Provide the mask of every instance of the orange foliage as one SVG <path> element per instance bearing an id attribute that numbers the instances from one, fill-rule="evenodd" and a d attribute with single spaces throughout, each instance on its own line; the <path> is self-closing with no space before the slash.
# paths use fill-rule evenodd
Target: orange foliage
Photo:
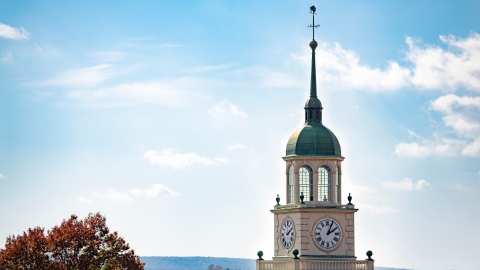
<path id="1" fill-rule="evenodd" d="M 115 270 L 131 270 L 144 269 L 144 263 L 140 262 L 139 258 L 124 240 L 117 232 L 110 233 L 105 223 L 107 219 L 98 213 L 90 214 L 83 220 L 79 220 L 76 215 L 72 215 L 68 220 L 64 220 L 60 226 L 56 226 L 45 235 L 43 228 L 30 229 L 22 235 L 8 237 L 4 249 L 0 249 L 0 269 L 49 269 L 58 270 L 83 269 L 88 270 L 92 269 Z"/>

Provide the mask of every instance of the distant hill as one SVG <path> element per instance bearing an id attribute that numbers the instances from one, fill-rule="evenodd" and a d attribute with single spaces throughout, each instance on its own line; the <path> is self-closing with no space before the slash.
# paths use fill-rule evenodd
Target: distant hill
<path id="1" fill-rule="evenodd" d="M 141 261 L 146 263 L 145 270 L 207 270 L 210 265 L 217 265 L 230 270 L 255 270 L 255 260 L 251 259 L 228 258 L 214 257 L 161 257 L 153 256 L 151 257 L 140 257 Z"/>
<path id="2" fill-rule="evenodd" d="M 226 258 L 218 257 L 173 257 L 151 256 L 140 257 L 141 261 L 146 263 L 145 270 L 207 270 L 210 265 L 220 266 L 225 269 L 234 270 L 255 270 L 255 259 Z M 391 268 L 375 266 L 375 270 L 407 270 L 409 269 Z"/>

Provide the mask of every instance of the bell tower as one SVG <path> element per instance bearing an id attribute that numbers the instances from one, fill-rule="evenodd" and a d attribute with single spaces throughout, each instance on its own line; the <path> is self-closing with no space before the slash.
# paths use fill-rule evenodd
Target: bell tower
<path id="1" fill-rule="evenodd" d="M 263 252 L 258 252 L 260 258 L 257 262 L 257 269 L 340 269 L 333 266 L 344 266 L 353 269 L 373 269 L 372 252 L 367 253 L 368 259 L 364 261 L 358 261 L 355 252 L 355 213 L 358 211 L 351 202 L 352 198 L 349 193 L 347 204 L 342 204 L 342 163 L 345 158 L 341 154 L 340 144 L 334 133 L 323 124 L 322 119 L 323 106 L 317 95 L 315 56 L 315 50 L 318 44 L 314 37 L 314 30 L 320 25 L 315 25 L 316 9 L 314 5 L 310 9 L 314 22 L 309 26 L 313 31 L 313 38 L 309 45 L 312 51 L 312 60 L 310 84 L 310 94 L 305 104 L 305 123 L 293 133 L 288 141 L 284 158 L 285 164 L 285 204 L 280 204 L 281 198 L 277 195 L 277 203 L 271 211 L 274 215 L 274 256 L 272 261 L 265 261 L 261 258 Z"/>

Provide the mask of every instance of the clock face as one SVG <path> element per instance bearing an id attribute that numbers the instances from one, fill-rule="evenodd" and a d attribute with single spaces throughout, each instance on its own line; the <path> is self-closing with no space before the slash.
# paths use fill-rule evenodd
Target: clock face
<path id="1" fill-rule="evenodd" d="M 338 223 L 334 220 L 330 218 L 324 218 L 319 220 L 314 227 L 313 233 L 313 237 L 315 242 L 319 248 L 328 251 L 335 249 L 341 241 L 342 237 L 342 233 L 341 228 Z"/>
<path id="2" fill-rule="evenodd" d="M 284 249 L 288 250 L 293 246 L 295 238 L 295 229 L 293 221 L 289 218 L 286 218 L 283 222 L 281 228 L 281 239 L 282 245 Z"/>

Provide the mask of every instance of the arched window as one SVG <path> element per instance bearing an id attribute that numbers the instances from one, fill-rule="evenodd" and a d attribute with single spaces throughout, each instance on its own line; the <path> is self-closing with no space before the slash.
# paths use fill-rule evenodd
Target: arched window
<path id="1" fill-rule="evenodd" d="M 336 182 L 336 202 L 339 203 L 340 203 L 340 175 L 339 177 L 340 166 L 337 166 L 336 175 L 335 174 Z"/>
<path id="2" fill-rule="evenodd" d="M 302 191 L 304 196 L 304 201 L 313 201 L 313 171 L 311 167 L 307 165 L 304 166 L 299 169 L 299 189 L 301 195 Z"/>
<path id="3" fill-rule="evenodd" d="M 331 201 L 330 191 L 331 183 L 331 173 L 330 175 L 331 170 L 328 166 L 324 165 L 319 168 L 318 175 L 318 201 Z"/>
<path id="4" fill-rule="evenodd" d="M 287 203 L 291 203 L 295 202 L 294 198 L 295 194 L 294 189 L 294 169 L 293 165 L 291 165 L 289 170 L 288 177 L 288 188 Z"/>

